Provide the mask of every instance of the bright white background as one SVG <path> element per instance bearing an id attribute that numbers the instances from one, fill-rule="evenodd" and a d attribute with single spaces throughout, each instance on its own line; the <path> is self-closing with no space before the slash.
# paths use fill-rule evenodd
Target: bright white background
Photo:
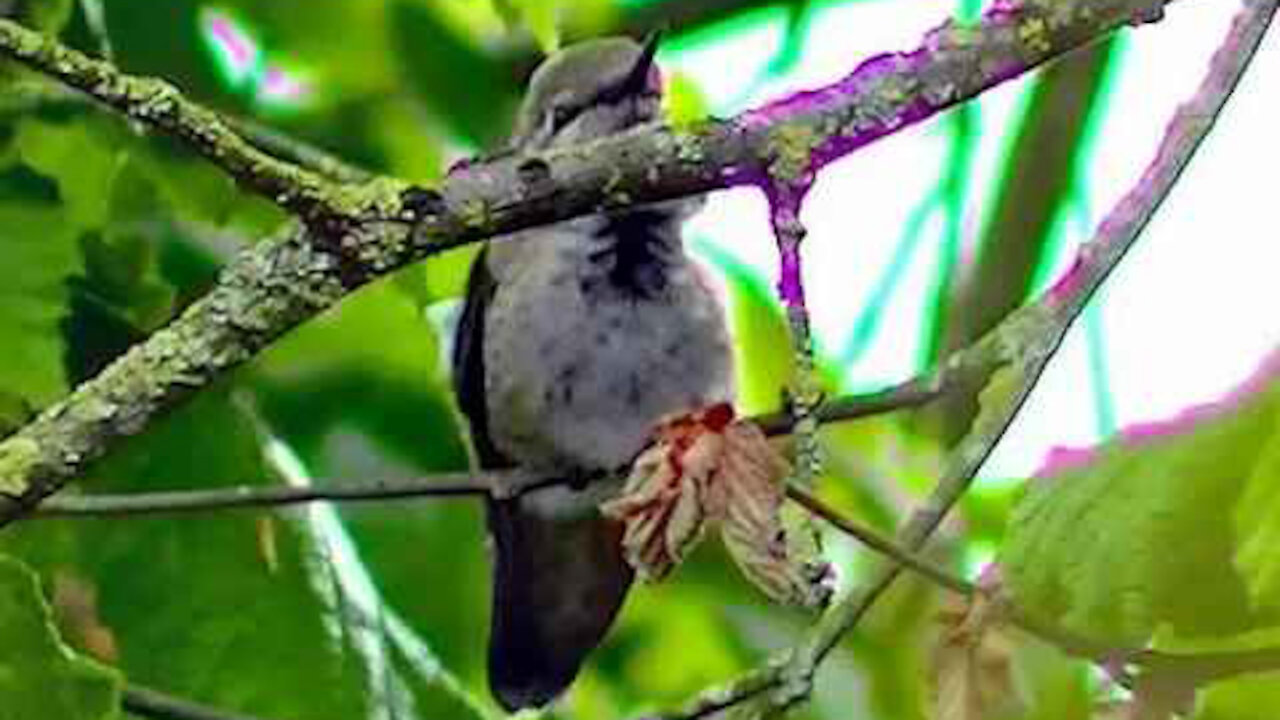
<path id="1" fill-rule="evenodd" d="M 1280 199 L 1280 44 L 1270 37 L 1218 125 L 1142 239 L 1105 287 L 1095 317 L 1116 421 L 1122 425 L 1171 416 L 1189 405 L 1211 401 L 1245 379 L 1280 337 L 1280 248 L 1273 218 Z M 943 123 L 932 121 L 882 141 L 826 169 L 807 202 L 803 216 L 810 230 L 805 267 L 815 326 L 822 347 L 833 351 L 845 345 L 861 310 L 890 259 L 905 217 L 927 196 L 942 170 L 949 142 Z M 1103 213 L 1131 186 L 1153 154 L 1167 120 L 1199 82 L 1239 3 L 1229 0 L 1173 3 L 1164 21 L 1127 32 L 1111 94 L 1096 122 L 1093 151 L 1080 165 L 1090 211 L 1087 222 L 1064 222 L 1065 241 L 1057 263 L 1062 269 Z M 941 0 L 860 2 L 818 11 L 797 66 L 780 81 L 750 83 L 765 76 L 765 63 L 782 41 L 785 18 L 764 13 L 732 42 L 677 44 L 662 56 L 663 66 L 695 79 L 719 114 L 839 78 L 852 67 L 851 60 L 884 51 L 911 49 L 955 7 Z M 1052 446 L 1096 443 L 1100 432 L 1084 322 L 1078 322 L 1029 403 L 984 469 L 987 477 L 1020 477 L 1033 472 Z M 941 215 L 936 217 L 893 291 L 876 338 L 856 363 L 846 367 L 846 386 L 865 389 L 908 377 L 916 372 L 922 324 L 937 266 Z M 690 236 L 755 266 L 771 280 L 777 265 L 761 198 L 745 190 L 716 194 L 691 228 Z M 973 243 L 980 234 L 1006 144 L 1010 141 L 1029 83 L 1023 78 L 982 96 L 972 218 L 965 218 L 965 242 Z"/>

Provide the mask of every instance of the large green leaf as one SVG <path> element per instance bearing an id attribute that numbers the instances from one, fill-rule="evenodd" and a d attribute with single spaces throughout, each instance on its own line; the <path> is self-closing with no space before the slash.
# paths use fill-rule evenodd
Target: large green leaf
<path id="1" fill-rule="evenodd" d="M 1008 585 L 1020 605 L 1037 616 L 1099 641 L 1129 646 L 1142 645 L 1154 636 L 1161 647 L 1184 649 L 1250 647 L 1280 641 L 1280 587 L 1275 540 L 1280 534 L 1280 387 L 1273 368 L 1250 383 L 1249 392 L 1238 392 L 1220 404 L 1190 410 L 1174 421 L 1132 428 L 1094 451 L 1059 457 L 1058 467 L 1034 481 L 1015 509 L 1003 554 Z"/>
<path id="2" fill-rule="evenodd" d="M 266 716 L 342 720 L 361 716 L 365 702 L 364 671 L 334 624 L 327 577 L 315 569 L 323 564 L 308 536 L 291 523 L 249 513 L 214 513 L 181 517 L 141 517 L 110 521 L 63 520 L 28 524 L 13 528 L 2 539 L 7 549 L 34 564 L 46 574 L 68 577 L 96 591 L 99 621 L 113 636 L 120 666 L 133 680 L 219 707 Z M 225 392 L 207 391 L 127 444 L 89 473 L 94 491 L 134 492 L 265 482 L 270 476 L 261 460 L 257 437 L 248 418 L 229 401 Z"/>
<path id="3" fill-rule="evenodd" d="M 0 720 L 109 720 L 118 717 L 121 682 L 118 674 L 71 651 L 60 639 L 52 621 L 50 610 L 41 595 L 36 575 L 12 558 L 0 556 L 0 651 Z"/>
<path id="4" fill-rule="evenodd" d="M 254 367 L 253 384 L 260 411 L 272 430 L 304 459 L 319 484 L 335 481 L 356 483 L 466 469 L 467 457 L 444 379 L 441 354 L 434 331 L 412 293 L 403 291 L 402 284 L 413 282 L 417 275 L 373 284 L 269 350 Z M 435 500 L 350 505 L 341 508 L 344 530 L 352 539 L 358 562 L 369 571 L 387 605 L 448 672 L 478 686 L 483 683 L 486 572 L 480 505 L 471 500 Z M 440 702 L 456 704 L 456 693 L 442 691 L 440 679 L 423 680 L 420 673 L 407 675 L 408 684 L 419 688 L 419 707 L 425 710 Z"/>

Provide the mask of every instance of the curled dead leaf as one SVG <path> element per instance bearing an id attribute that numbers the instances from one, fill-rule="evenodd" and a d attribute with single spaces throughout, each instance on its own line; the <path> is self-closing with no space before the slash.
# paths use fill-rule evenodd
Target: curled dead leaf
<path id="1" fill-rule="evenodd" d="M 756 425 L 734 419 L 732 409 L 723 403 L 701 411 L 665 419 L 655 432 L 655 442 L 637 458 L 622 494 L 601 506 L 603 513 L 624 523 L 624 554 L 643 580 L 662 579 L 685 557 L 710 526 L 718 527 L 729 553 L 747 578 L 775 601 L 812 607 L 824 605 L 830 598 L 829 567 L 815 552 L 806 552 L 781 517 L 789 466 Z"/>

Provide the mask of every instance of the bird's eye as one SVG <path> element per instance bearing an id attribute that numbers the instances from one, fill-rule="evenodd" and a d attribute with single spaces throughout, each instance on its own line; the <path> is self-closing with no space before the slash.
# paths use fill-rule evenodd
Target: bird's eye
<path id="1" fill-rule="evenodd" d="M 558 130 L 568 124 L 577 114 L 574 109 L 566 105 L 557 105 L 552 108 L 551 115 L 551 120 L 553 129 Z"/>

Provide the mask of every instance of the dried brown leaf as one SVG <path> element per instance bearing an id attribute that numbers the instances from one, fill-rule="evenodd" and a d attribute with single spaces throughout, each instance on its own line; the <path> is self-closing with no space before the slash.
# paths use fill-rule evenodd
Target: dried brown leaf
<path id="1" fill-rule="evenodd" d="M 84 652 L 104 662 L 115 663 L 119 661 L 119 652 L 113 631 L 102 622 L 98 609 L 97 589 L 91 582 L 65 571 L 56 571 L 53 576 L 51 604 L 58 619 L 60 627 L 67 639 Z"/>
<path id="2" fill-rule="evenodd" d="M 782 520 L 784 482 L 791 468 L 754 424 L 734 420 L 730 406 L 718 405 L 701 411 L 666 419 L 655 433 L 655 441 L 635 462 L 622 495 L 602 505 L 604 514 L 624 522 L 623 553 L 642 578 L 651 580 L 663 578 L 680 562 L 710 526 L 719 526 L 728 551 L 745 575 L 774 601 L 811 606 L 824 605 L 830 595 L 828 566 L 813 552 L 801 551 L 804 546 Z"/>
<path id="3" fill-rule="evenodd" d="M 623 493 L 600 506 L 603 513 L 624 523 L 623 549 L 628 561 L 643 580 L 662 579 L 678 564 L 700 539 L 709 521 L 723 513 L 722 494 L 711 486 L 724 451 L 722 411 L 719 407 L 666 420 L 657 428 L 655 441 L 634 462 Z"/>
<path id="4" fill-rule="evenodd" d="M 726 430 L 726 451 L 721 470 L 726 497 L 726 509 L 721 531 L 726 548 L 746 577 L 776 602 L 812 607 L 824 607 L 831 595 L 829 566 L 814 553 L 805 552 L 802 540 L 806 537 L 803 527 L 790 527 L 783 521 L 784 483 L 791 467 L 772 446 L 757 426 L 744 422 L 731 424 Z"/>
<path id="5" fill-rule="evenodd" d="M 986 576 L 980 592 L 971 597 L 951 599 L 938 615 L 943 627 L 933 654 L 934 720 L 985 720 L 1013 715 L 1018 711 L 1018 698 L 1013 679 L 1013 645 L 1006 628 L 1007 605 L 997 596 L 995 576 Z"/>

